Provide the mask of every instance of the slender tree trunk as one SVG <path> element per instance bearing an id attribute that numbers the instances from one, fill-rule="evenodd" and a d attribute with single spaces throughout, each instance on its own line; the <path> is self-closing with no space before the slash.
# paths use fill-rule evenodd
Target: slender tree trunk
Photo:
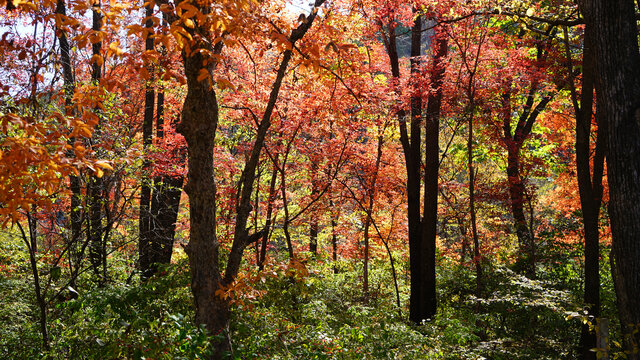
<path id="1" fill-rule="evenodd" d="M 476 271 L 476 295 L 480 296 L 483 290 L 482 273 L 482 267 L 480 255 L 479 242 L 477 227 L 475 201 L 475 173 L 473 157 L 473 113 L 475 110 L 475 106 L 471 98 L 470 111 L 468 115 L 468 134 L 467 143 L 468 161 L 469 183 L 469 207 L 473 244 L 473 250 L 474 256 L 473 260 Z"/>
<path id="2" fill-rule="evenodd" d="M 145 96 L 143 124 L 142 128 L 143 132 L 143 148 L 144 156 L 142 168 L 141 189 L 139 211 L 139 266 L 142 278 L 147 279 L 155 272 L 153 266 L 151 220 L 150 206 L 152 190 L 152 184 L 149 175 L 151 163 L 148 156 L 152 142 L 153 132 L 153 119 L 155 96 L 155 92 L 153 86 L 151 85 L 152 79 L 148 79 L 145 86 Z M 154 40 L 152 32 L 153 24 L 153 3 L 149 2 L 145 7 L 145 16 L 146 14 L 145 28 L 148 32 L 145 41 L 145 50 L 150 51 L 154 50 Z M 153 73 L 151 65 L 148 65 L 149 74 Z"/>
<path id="3" fill-rule="evenodd" d="M 313 257 L 317 257 L 318 253 L 318 233 L 319 227 L 318 222 L 317 213 L 315 209 L 311 209 L 309 229 L 310 236 L 309 237 L 309 251 Z M 318 168 L 317 162 L 311 161 L 311 182 L 312 186 L 311 193 L 311 198 L 314 199 L 318 197 L 319 191 L 316 177 Z"/>
<path id="4" fill-rule="evenodd" d="M 403 146 L 407 171 L 407 202 L 408 210 L 410 271 L 411 275 L 410 286 L 410 319 L 416 324 L 435 315 L 435 309 L 431 311 L 432 306 L 430 298 L 431 288 L 436 282 L 430 283 L 429 279 L 429 264 L 428 251 L 423 234 L 423 223 L 421 219 L 420 199 L 421 163 L 422 91 L 417 84 L 413 84 L 410 111 L 411 115 L 410 126 L 410 139 L 407 135 L 407 131 L 401 122 L 401 140 Z M 411 76 L 417 80 L 421 75 L 420 64 L 422 29 L 422 16 L 418 15 L 414 21 L 412 29 L 411 56 Z"/>
<path id="5" fill-rule="evenodd" d="M 582 90 L 580 102 L 574 85 L 575 79 L 570 75 L 570 90 L 576 116 L 576 167 L 583 219 L 585 254 L 585 273 L 584 300 L 588 307 L 588 315 L 598 319 L 600 310 L 599 243 L 599 235 L 598 222 L 603 190 L 602 183 L 605 156 L 604 125 L 596 114 L 596 120 L 599 125 L 597 131 L 597 137 L 593 162 L 593 170 L 591 166 L 591 127 L 593 116 L 593 95 L 595 84 L 595 68 L 593 46 L 592 42 L 593 30 L 592 26 L 586 25 L 584 38 L 582 66 Z M 597 353 L 590 350 L 597 347 L 597 333 L 589 329 L 589 324 L 583 324 L 580 341 L 581 351 L 581 358 L 587 360 L 595 360 Z M 568 59 L 572 59 L 568 36 L 568 32 L 565 26 L 565 46 Z M 569 74 L 573 73 L 573 67 L 569 61 Z"/>
<path id="6" fill-rule="evenodd" d="M 332 257 L 334 274 L 338 274 L 339 271 L 337 265 L 337 254 L 338 250 L 337 235 L 336 226 L 337 228 L 337 222 L 333 215 L 333 213 L 331 219 L 332 246 Z M 330 208 L 333 209 L 334 204 L 332 199 L 331 201 L 330 199 Z"/>
<path id="7" fill-rule="evenodd" d="M 43 294 L 40 282 L 39 272 L 37 267 L 36 250 L 34 246 L 37 242 L 37 235 L 34 229 L 35 227 L 31 225 L 34 220 L 31 213 L 27 213 L 27 217 L 29 224 L 29 240 L 21 224 L 18 221 L 17 224 L 21 232 L 22 238 L 26 245 L 29 252 L 29 257 L 33 278 L 34 276 L 34 287 L 36 299 L 40 314 L 40 319 L 39 317 L 41 336 L 42 334 L 43 349 L 46 351 L 50 350 L 50 346 L 47 322 L 47 304 L 45 298 L 45 294 Z"/>
<path id="8" fill-rule="evenodd" d="M 70 225 L 71 229 L 70 246 L 70 257 L 71 273 L 73 273 L 73 267 L 80 267 L 81 259 L 78 253 L 78 241 L 79 243 L 82 227 L 82 217 L 81 182 L 79 176 L 73 175 L 69 175 L 69 187 L 71 192 L 70 205 Z M 63 28 L 57 28 L 56 32 L 60 46 L 60 54 L 63 73 L 63 78 L 65 105 L 65 115 L 70 116 L 74 115 L 73 104 L 73 96 L 75 89 L 75 84 L 71 62 L 70 51 L 70 47 L 66 33 Z M 56 10 L 56 14 L 66 17 L 66 5 L 64 0 L 58 0 Z M 69 145 L 73 146 L 76 139 L 69 139 Z M 71 156 L 72 151 L 67 154 Z M 76 286 L 73 282 L 72 286 Z"/>
<path id="9" fill-rule="evenodd" d="M 511 209 L 521 254 L 525 258 L 521 259 L 522 269 L 527 277 L 535 280 L 535 243 L 533 225 L 533 209 L 530 205 L 530 218 L 528 223 L 524 211 L 525 200 L 531 201 L 526 196 L 526 190 L 524 180 L 521 175 L 521 150 L 525 141 L 529 136 L 533 126 L 539 115 L 553 98 L 554 94 L 547 94 L 534 106 L 535 97 L 538 90 L 538 83 L 534 81 L 530 87 L 524 108 L 518 119 L 515 128 L 512 132 L 512 108 L 511 103 L 512 99 L 511 80 L 507 79 L 504 84 L 505 90 L 502 96 L 503 139 L 507 150 L 507 179 L 508 183 Z M 537 50 L 537 60 L 543 60 L 543 50 L 540 45 Z"/>
<path id="10" fill-rule="evenodd" d="M 607 171 L 609 186 L 609 208 L 612 236 L 612 257 L 614 261 L 612 267 L 621 322 L 625 336 L 629 359 L 639 359 L 638 346 L 640 342 L 640 334 L 637 330 L 640 325 L 640 246 L 640 165 L 640 72 L 640 56 L 638 46 L 638 34 L 635 16 L 635 5 L 633 0 L 615 0 L 609 1 L 581 0 L 579 3 L 588 27 L 593 27 L 593 41 L 596 64 L 598 104 L 598 114 L 602 114 L 602 123 L 606 124 L 607 162 Z"/>
<path id="11" fill-rule="evenodd" d="M 88 225 L 89 256 L 96 279 L 99 285 L 103 285 L 106 280 L 103 276 L 102 266 L 104 261 L 106 261 L 106 254 L 104 251 L 102 232 L 103 202 L 107 200 L 102 198 L 104 183 L 104 179 L 93 174 L 89 180 L 87 185 L 88 205 L 89 214 Z M 100 0 L 96 0 L 93 4 L 92 14 L 93 18 L 92 31 L 102 31 L 103 20 L 102 9 L 102 5 Z M 91 78 L 94 85 L 98 86 L 101 78 L 101 67 L 97 61 L 92 62 L 92 74 Z M 92 45 L 92 54 L 95 56 L 101 56 L 102 41 L 98 41 Z M 100 124 L 98 124 L 91 140 L 92 144 L 96 144 L 100 139 Z"/>
<path id="12" fill-rule="evenodd" d="M 435 43 L 434 64 L 430 75 L 432 91 L 429 92 L 426 114 L 425 141 L 425 177 L 423 235 L 423 242 L 427 272 L 424 286 L 427 290 L 425 296 L 425 314 L 429 318 L 434 316 L 437 310 L 436 287 L 436 276 L 435 265 L 437 225 L 438 191 L 439 157 L 439 126 L 442 98 L 442 92 L 445 68 L 445 62 L 448 52 L 448 42 L 446 36 L 437 29 Z"/>
<path id="13" fill-rule="evenodd" d="M 278 171 L 277 170 L 277 165 L 274 163 L 270 181 L 266 216 L 265 227 L 266 230 L 262 238 L 262 243 L 261 243 L 259 260 L 258 265 L 261 272 L 264 268 L 264 264 L 266 259 L 266 253 L 267 249 L 268 241 L 271 231 L 271 224 L 272 220 L 273 206 L 276 196 L 276 184 Z M 278 156 L 276 153 L 274 161 L 278 161 Z"/>

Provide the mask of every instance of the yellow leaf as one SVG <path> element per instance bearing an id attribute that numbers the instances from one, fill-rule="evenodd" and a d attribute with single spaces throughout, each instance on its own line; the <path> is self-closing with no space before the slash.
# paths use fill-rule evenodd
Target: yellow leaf
<path id="1" fill-rule="evenodd" d="M 197 81 L 200 82 L 210 77 L 208 70 L 203 68 L 204 69 L 200 69 L 199 74 L 197 78 Z"/>
<path id="2" fill-rule="evenodd" d="M 188 19 L 184 19 L 184 23 L 186 27 L 190 28 L 194 28 L 195 26 L 194 22 L 190 19 L 186 18 Z"/>
<path id="3" fill-rule="evenodd" d="M 102 66 L 104 61 L 102 57 L 102 56 L 95 54 L 97 55 L 93 55 L 90 61 L 91 63 L 95 63 L 99 66 L 101 67 Z"/>
<path id="4" fill-rule="evenodd" d="M 101 168 L 111 170 L 113 170 L 113 168 L 109 163 L 107 160 L 99 160 L 95 162 L 95 166 L 96 165 Z"/>

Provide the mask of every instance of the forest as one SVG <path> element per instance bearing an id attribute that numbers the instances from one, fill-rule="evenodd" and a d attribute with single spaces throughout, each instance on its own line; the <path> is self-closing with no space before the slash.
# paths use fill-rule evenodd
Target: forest
<path id="1" fill-rule="evenodd" d="M 640 2 L 627 0 L 343 0 L 0 0 L 0 359 L 640 359 Z"/>

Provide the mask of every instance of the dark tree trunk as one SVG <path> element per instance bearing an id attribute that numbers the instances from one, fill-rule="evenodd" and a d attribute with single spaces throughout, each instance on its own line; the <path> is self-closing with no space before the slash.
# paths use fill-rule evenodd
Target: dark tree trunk
<path id="1" fill-rule="evenodd" d="M 525 274 L 531 279 L 535 278 L 535 250 L 532 237 L 524 211 L 525 199 L 525 186 L 522 178 L 520 174 L 520 151 L 523 144 L 513 141 L 509 141 L 507 151 L 507 177 L 509 190 L 511 209 L 517 236 L 521 251 L 521 256 L 524 257 L 523 261 Z"/>
<path id="2" fill-rule="evenodd" d="M 604 169 L 605 149 L 604 135 L 605 131 L 603 123 L 596 113 L 596 121 L 598 125 L 593 168 L 591 166 L 591 128 L 593 117 L 593 96 L 595 85 L 595 69 L 593 45 L 593 28 L 586 24 L 583 45 L 582 74 L 582 92 L 579 102 L 573 75 L 573 66 L 569 63 L 569 71 L 571 96 L 576 116 L 576 168 L 583 220 L 585 253 L 584 288 L 584 300 L 587 305 L 588 315 L 595 318 L 599 318 L 600 306 L 599 247 L 599 234 L 598 223 L 603 190 L 602 182 Z M 597 334 L 589 329 L 589 324 L 583 324 L 580 341 L 581 353 L 581 358 L 587 360 L 595 360 L 597 353 L 590 350 L 597 347 Z M 571 53 L 568 36 L 568 32 L 565 27 L 565 46 L 567 58 L 571 59 Z"/>
<path id="3" fill-rule="evenodd" d="M 609 208 L 612 236 L 613 275 L 616 291 L 620 321 L 623 326 L 623 333 L 628 336 L 626 345 L 629 351 L 629 359 L 638 359 L 638 344 L 640 340 L 640 332 L 636 331 L 640 323 L 640 241 L 640 157 L 640 60 L 635 13 L 635 5 L 633 0 L 614 0 L 610 1 L 580 0 L 579 4 L 589 27 L 593 27 L 593 41 L 596 64 L 598 104 L 598 114 L 602 115 L 602 124 L 606 126 L 607 170 L 609 186 Z"/>
<path id="4" fill-rule="evenodd" d="M 337 227 L 337 223 L 336 219 L 332 216 L 331 222 L 332 236 L 332 257 L 334 274 L 338 274 L 339 270 L 337 265 L 338 245 L 336 227 Z M 329 206 L 333 207 L 333 202 L 331 201 Z"/>
<path id="5" fill-rule="evenodd" d="M 319 228 L 318 223 L 317 212 L 313 208 L 310 218 L 309 233 L 310 231 L 309 244 L 309 251 L 315 258 L 318 254 L 318 232 Z M 316 199 L 319 193 L 319 191 L 316 177 L 317 175 L 317 163 L 311 161 L 311 168 L 312 172 L 311 179 L 312 186 L 311 193 L 311 198 Z"/>
<path id="6" fill-rule="evenodd" d="M 421 220 L 421 194 L 420 190 L 421 172 L 421 137 L 422 115 L 422 96 L 417 84 L 413 84 L 410 112 L 411 116 L 410 125 L 410 139 L 405 128 L 401 122 L 401 141 L 403 146 L 407 171 L 407 196 L 409 235 L 410 271 L 411 275 L 410 284 L 410 318 L 413 322 L 418 323 L 435 315 L 435 310 L 431 311 L 432 306 L 430 298 L 431 288 L 436 282 L 430 283 L 429 278 L 428 250 L 423 233 L 423 224 Z M 411 56 L 411 76 L 417 81 L 421 74 L 420 64 L 422 29 L 422 16 L 418 15 L 412 27 Z"/>
<path id="7" fill-rule="evenodd" d="M 430 76 L 432 89 L 429 93 L 426 114 L 425 139 L 425 177 L 423 235 L 423 243 L 427 270 L 424 287 L 426 291 L 424 295 L 426 303 L 424 307 L 425 315 L 429 318 L 434 316 L 437 311 L 435 257 L 436 251 L 437 217 L 439 163 L 439 123 L 442 100 L 442 90 L 445 68 L 445 59 L 448 53 L 448 44 L 446 35 L 436 32 L 434 63 Z"/>
<path id="8" fill-rule="evenodd" d="M 151 243 L 151 251 L 152 273 L 156 272 L 157 268 L 154 264 L 170 264 L 172 255 L 174 242 L 176 225 L 182 191 L 183 177 L 163 176 L 155 179 L 154 183 L 151 210 L 152 217 L 150 230 L 152 242 Z"/>
<path id="9" fill-rule="evenodd" d="M 184 188 L 189 197 L 190 209 L 190 239 L 185 249 L 189 258 L 191 278 L 191 285 L 195 306 L 195 319 L 197 324 L 203 324 L 214 336 L 223 333 L 228 326 L 229 316 L 229 304 L 220 297 L 216 295 L 216 291 L 222 288 L 222 279 L 219 267 L 219 245 L 216 233 L 216 185 L 214 177 L 213 150 L 218 118 L 218 106 L 215 92 L 206 80 L 198 82 L 198 75 L 204 64 L 209 64 L 207 70 L 211 72 L 216 64 L 202 54 L 209 52 L 220 54 L 221 44 L 213 49 L 208 41 L 192 41 L 190 53 L 182 53 L 188 90 L 183 107 L 181 121 L 177 130 L 183 135 L 187 143 L 188 153 L 188 165 L 187 183 Z M 229 350 L 228 341 L 221 341 L 214 345 L 218 359 L 225 352 Z"/>
<path id="10" fill-rule="evenodd" d="M 151 213 L 151 203 L 152 183 L 149 174 L 151 163 L 148 156 L 152 142 L 153 132 L 153 121 L 155 96 L 155 92 L 151 83 L 152 79 L 148 79 L 145 88 L 145 96 L 143 124 L 142 128 L 143 132 L 143 148 L 144 156 L 142 168 L 141 189 L 139 211 L 139 266 L 142 278 L 147 280 L 154 272 L 152 268 L 153 259 L 152 250 Z M 146 18 L 145 27 L 148 31 L 145 41 L 145 50 L 150 51 L 154 50 L 154 42 L 152 30 L 153 26 L 153 3 L 149 2 L 145 7 L 145 14 Z M 149 74 L 152 74 L 152 66 L 148 65 Z"/>
<path id="11" fill-rule="evenodd" d="M 103 232 L 102 225 L 103 215 L 102 211 L 104 198 L 103 198 L 104 178 L 93 175 L 89 180 L 87 187 L 89 216 L 88 221 L 89 258 L 97 281 L 99 285 L 103 285 L 106 280 L 103 276 L 104 273 L 101 268 L 106 260 L 106 254 L 102 236 Z M 92 30 L 97 31 L 102 31 L 102 24 L 101 1 L 96 1 L 92 7 L 93 21 Z M 92 65 L 92 82 L 97 86 L 101 78 L 101 68 L 98 62 L 94 61 Z M 102 41 L 98 41 L 92 45 L 92 54 L 95 56 L 101 56 Z M 94 131 L 93 137 L 91 141 L 93 145 L 100 140 L 100 130 L 98 125 Z"/>
<path id="12" fill-rule="evenodd" d="M 439 156 L 438 136 L 439 130 L 439 120 L 444 72 L 444 59 L 447 55 L 447 40 L 443 37 L 437 39 L 433 68 L 431 74 L 431 87 L 435 90 L 429 92 L 425 132 L 425 161 L 425 203 L 424 218 L 421 222 L 420 202 L 422 97 L 418 88 L 412 88 L 410 130 L 406 125 L 406 113 L 403 109 L 397 110 L 400 132 L 400 139 L 403 149 L 407 173 L 407 207 L 411 281 L 410 302 L 410 320 L 417 323 L 434 316 L 437 308 L 435 273 L 435 241 L 437 217 L 437 199 Z M 420 75 L 419 58 L 421 54 L 422 16 L 417 15 L 412 28 L 411 71 L 413 77 Z M 400 77 L 395 28 L 395 24 L 389 24 L 389 30 L 383 34 L 383 40 L 390 62 L 393 77 L 397 81 Z"/>
<path id="13" fill-rule="evenodd" d="M 260 254 L 258 264 L 260 270 L 264 270 L 264 265 L 266 258 L 266 254 L 268 242 L 269 237 L 271 233 L 271 225 L 272 221 L 273 205 L 277 196 L 276 191 L 276 184 L 278 171 L 277 170 L 277 165 L 274 163 L 270 181 L 266 216 L 265 225 L 265 231 L 263 235 L 260 250 Z M 273 161 L 278 162 L 278 155 L 276 154 Z"/>
<path id="14" fill-rule="evenodd" d="M 43 348 L 45 351 L 50 350 L 50 346 L 47 319 L 47 303 L 45 298 L 46 294 L 42 290 L 37 263 L 35 243 L 37 243 L 37 235 L 35 231 L 35 225 L 31 225 L 36 221 L 32 216 L 32 214 L 28 212 L 27 217 L 29 224 L 29 239 L 27 239 L 27 235 L 19 221 L 17 223 L 19 230 L 20 228 L 22 238 L 26 245 L 28 250 L 31 269 L 34 280 L 34 288 L 36 297 L 36 301 L 40 312 L 39 322 L 42 338 Z"/>
<path id="15" fill-rule="evenodd" d="M 70 223 L 71 233 L 69 250 L 71 254 L 70 258 L 71 272 L 73 273 L 73 267 L 80 267 L 81 257 L 78 251 L 78 245 L 80 238 L 82 227 L 82 217 L 81 182 L 79 176 L 73 175 L 69 175 L 69 187 L 71 192 L 70 207 Z M 62 67 L 63 75 L 65 106 L 65 115 L 70 116 L 74 115 L 73 104 L 73 96 L 75 89 L 75 83 L 74 79 L 70 53 L 70 47 L 66 32 L 61 28 L 57 28 L 56 32 L 60 46 L 60 58 Z M 58 0 L 56 10 L 56 14 L 66 17 L 66 5 L 64 0 Z M 69 145 L 73 146 L 76 139 L 69 139 Z M 68 155 L 72 155 L 71 149 Z M 71 286 L 76 286 L 73 282 Z"/>

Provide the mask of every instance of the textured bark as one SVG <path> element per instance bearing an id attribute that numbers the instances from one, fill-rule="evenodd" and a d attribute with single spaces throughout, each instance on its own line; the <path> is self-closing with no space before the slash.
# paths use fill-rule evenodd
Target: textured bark
<path id="1" fill-rule="evenodd" d="M 598 103 L 598 114 L 602 114 L 602 122 L 606 125 L 607 163 L 607 171 L 609 186 L 609 208 L 612 236 L 612 256 L 614 260 L 612 270 L 614 277 L 620 320 L 625 334 L 634 334 L 628 337 L 627 347 L 630 352 L 629 359 L 638 359 L 638 344 L 640 340 L 640 332 L 632 332 L 640 323 L 640 221 L 640 61 L 635 14 L 635 6 L 633 0 L 613 0 L 609 1 L 583 0 L 578 2 L 588 26 L 593 27 L 593 41 L 596 64 Z"/>
<path id="2" fill-rule="evenodd" d="M 185 76 L 187 80 L 187 92 L 182 112 L 182 120 L 177 130 L 184 136 L 187 143 L 189 168 L 185 190 L 189 197 L 190 207 L 190 240 L 186 248 L 191 270 L 191 287 L 194 298 L 196 323 L 205 325 L 212 334 L 223 334 L 227 340 L 218 341 L 214 344 L 215 352 L 213 358 L 221 358 L 231 349 L 227 331 L 230 318 L 230 302 L 216 293 L 232 283 L 238 274 L 244 250 L 248 245 L 263 236 L 265 230 L 249 235 L 247 223 L 251 210 L 251 197 L 258 163 L 280 88 L 292 55 L 292 50 L 286 50 L 283 54 L 262 119 L 257 131 L 255 141 L 248 160 L 242 173 L 239 188 L 239 200 L 236 209 L 236 221 L 232 246 L 228 255 L 224 275 L 219 267 L 219 245 L 216 235 L 216 188 L 213 163 L 213 149 L 219 113 L 214 87 L 210 86 L 208 79 L 197 81 L 202 67 L 211 74 L 217 63 L 216 56 L 221 54 L 223 41 L 218 41 L 214 47 L 210 40 L 212 35 L 208 26 L 196 26 L 192 28 L 185 28 L 193 37 L 189 47 L 182 52 Z M 312 11 L 290 35 L 289 40 L 293 45 L 304 36 L 317 15 L 317 11 Z M 317 0 L 314 6 L 319 7 L 325 1 Z"/>
<path id="3" fill-rule="evenodd" d="M 81 183 L 79 176 L 73 175 L 69 175 L 69 188 L 71 192 L 70 205 L 70 222 L 71 234 L 69 247 L 71 255 L 70 265 L 72 274 L 75 267 L 79 267 L 82 259 L 78 249 L 82 227 L 82 216 Z M 62 67 L 65 105 L 65 115 L 70 116 L 74 115 L 73 104 L 73 96 L 75 89 L 75 83 L 71 61 L 70 50 L 71 50 L 65 30 L 61 28 L 56 28 L 56 33 L 60 46 L 60 59 Z M 64 0 L 58 0 L 55 12 L 62 17 L 66 17 L 66 4 Z M 75 138 L 69 139 L 69 145 L 73 146 L 75 142 Z M 69 151 L 68 156 L 72 156 L 72 151 Z M 75 286 L 74 282 L 71 286 Z"/>
<path id="4" fill-rule="evenodd" d="M 155 92 L 151 84 L 151 78 L 145 86 L 145 95 L 143 124 L 142 128 L 143 132 L 143 148 L 144 156 L 142 168 L 141 188 L 139 210 L 139 242 L 138 246 L 139 254 L 139 268 L 143 279 L 150 277 L 154 271 L 152 269 L 152 243 L 150 201 L 151 203 L 152 184 L 149 175 L 150 167 L 151 163 L 148 157 L 148 153 L 152 144 L 153 128 L 153 120 L 155 100 Z M 154 42 L 152 34 L 153 20 L 152 22 L 153 10 L 153 4 L 148 2 L 145 8 L 145 15 L 147 19 L 145 23 L 145 28 L 149 31 L 145 40 L 145 50 L 150 51 L 154 50 Z M 150 65 L 147 70 L 152 70 Z"/>
<path id="5" fill-rule="evenodd" d="M 151 207 L 151 224 L 150 228 L 151 238 L 151 269 L 154 274 L 157 270 L 157 264 L 170 264 L 172 255 L 174 242 L 176 225 L 182 191 L 183 181 L 183 177 L 177 177 L 163 176 L 155 179 L 153 189 L 153 193 Z"/>
<path id="6" fill-rule="evenodd" d="M 102 213 L 104 198 L 103 200 L 104 179 L 94 175 L 90 177 L 87 186 L 87 198 L 89 215 L 88 218 L 88 230 L 89 256 L 94 274 L 99 285 L 104 285 L 106 272 L 106 253 L 105 244 L 103 244 Z M 103 16 L 101 12 L 101 1 L 96 1 L 93 5 L 92 16 L 93 14 L 93 21 L 92 30 L 97 31 L 102 31 L 103 20 Z M 97 61 L 92 62 L 92 72 L 91 79 L 95 86 L 99 84 L 101 77 L 101 68 Z M 92 44 L 92 55 L 101 56 L 102 40 Z M 100 123 L 94 130 L 93 138 L 91 140 L 92 146 L 100 141 Z"/>

